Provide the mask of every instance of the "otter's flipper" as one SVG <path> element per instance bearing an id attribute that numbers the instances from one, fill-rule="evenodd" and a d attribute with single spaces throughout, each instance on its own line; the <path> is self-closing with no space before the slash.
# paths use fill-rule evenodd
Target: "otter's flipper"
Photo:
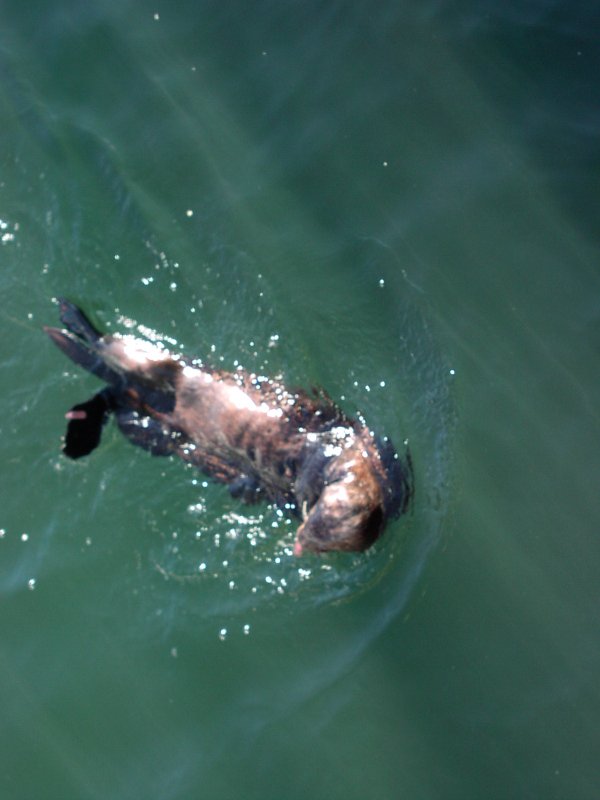
<path id="1" fill-rule="evenodd" d="M 120 376 L 116 371 L 107 366 L 100 354 L 94 349 L 87 346 L 84 342 L 68 331 L 62 331 L 56 328 L 45 326 L 44 330 L 54 343 L 73 361 L 86 369 L 104 381 L 114 385 L 118 383 Z"/>
<path id="2" fill-rule="evenodd" d="M 103 390 L 86 402 L 75 406 L 65 415 L 68 421 L 65 443 L 63 453 L 74 460 L 89 454 L 97 447 L 100 441 L 102 429 L 108 418 L 112 405 L 112 399 L 110 394 L 107 390 Z"/>
<path id="3" fill-rule="evenodd" d="M 101 338 L 102 333 L 96 329 L 81 309 L 71 302 L 64 298 L 58 298 L 60 314 L 60 319 L 69 331 L 91 345 L 95 344 Z"/>
<path id="4" fill-rule="evenodd" d="M 73 361 L 107 382 L 116 385 L 119 381 L 119 375 L 117 371 L 108 366 L 101 351 L 102 335 L 76 305 L 63 298 L 59 298 L 60 318 L 68 330 L 62 330 L 52 327 L 43 327 L 46 333 L 59 348 Z"/>
<path id="5" fill-rule="evenodd" d="M 59 298 L 60 317 L 67 330 L 45 326 L 44 331 L 60 350 L 70 359 L 119 391 L 125 387 L 129 390 L 129 405 L 132 409 L 145 407 L 161 413 L 171 413 L 176 405 L 175 384 L 185 362 L 181 357 L 174 358 L 167 351 L 142 340 L 101 334 L 79 308 L 68 300 Z"/>

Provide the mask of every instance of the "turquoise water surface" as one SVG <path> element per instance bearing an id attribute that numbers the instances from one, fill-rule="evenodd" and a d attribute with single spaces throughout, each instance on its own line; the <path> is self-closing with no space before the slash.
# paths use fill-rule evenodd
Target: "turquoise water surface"
<path id="1" fill-rule="evenodd" d="M 374 800 L 596 799 L 600 787 L 598 571 L 599 564 L 600 286 L 597 221 L 600 115 L 597 11 L 591 3 L 299 2 L 7 2 L 3 3 L 0 60 L 1 487 L 0 526 L 0 797 L 13 800 L 255 798 Z M 60 453 L 65 411 L 97 390 L 98 380 L 67 362 L 40 330 L 58 321 L 54 298 L 64 294 L 82 305 L 102 329 L 137 332 L 234 370 L 238 363 L 304 387 L 319 386 L 414 456 L 416 492 L 413 507 L 367 554 L 292 557 L 295 521 L 266 506 L 245 507 L 197 472 L 131 447 L 112 425 L 91 458 L 70 463 Z"/>

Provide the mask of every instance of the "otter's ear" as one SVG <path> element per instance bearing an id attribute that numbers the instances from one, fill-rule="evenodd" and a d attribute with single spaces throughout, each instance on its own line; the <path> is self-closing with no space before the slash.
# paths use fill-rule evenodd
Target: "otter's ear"
<path id="1" fill-rule="evenodd" d="M 66 418 L 69 420 L 66 433 L 65 444 L 63 448 L 63 453 L 74 460 L 87 455 L 97 447 L 100 441 L 102 428 L 108 418 L 109 404 L 104 392 L 101 392 L 86 402 L 75 406 L 66 414 Z"/>

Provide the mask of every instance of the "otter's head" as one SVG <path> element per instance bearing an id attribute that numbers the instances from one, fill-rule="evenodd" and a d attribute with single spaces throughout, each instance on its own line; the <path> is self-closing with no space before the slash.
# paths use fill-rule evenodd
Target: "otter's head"
<path id="1" fill-rule="evenodd" d="M 338 463 L 332 463 L 333 468 L 317 501 L 312 507 L 297 532 L 294 554 L 298 556 L 306 552 L 347 551 L 363 551 L 372 545 L 382 532 L 385 524 L 384 502 L 383 493 L 373 460 L 379 458 L 375 453 L 365 451 L 360 447 L 350 453 L 346 451 Z"/>

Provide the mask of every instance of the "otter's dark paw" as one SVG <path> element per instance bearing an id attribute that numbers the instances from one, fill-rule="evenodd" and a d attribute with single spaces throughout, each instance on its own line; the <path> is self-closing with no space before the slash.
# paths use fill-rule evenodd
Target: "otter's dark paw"
<path id="1" fill-rule="evenodd" d="M 137 411 L 125 410 L 118 410 L 116 414 L 116 419 L 119 429 L 134 445 L 139 446 L 156 456 L 167 456 L 175 452 L 179 437 L 174 433 L 167 429 L 158 421 L 144 415 L 140 415 Z"/>
<path id="2" fill-rule="evenodd" d="M 228 486 L 230 494 L 236 499 L 240 499 L 244 502 L 249 504 L 257 502 L 260 498 L 261 490 L 260 486 L 256 479 L 250 476 L 242 475 L 232 481 Z"/>

